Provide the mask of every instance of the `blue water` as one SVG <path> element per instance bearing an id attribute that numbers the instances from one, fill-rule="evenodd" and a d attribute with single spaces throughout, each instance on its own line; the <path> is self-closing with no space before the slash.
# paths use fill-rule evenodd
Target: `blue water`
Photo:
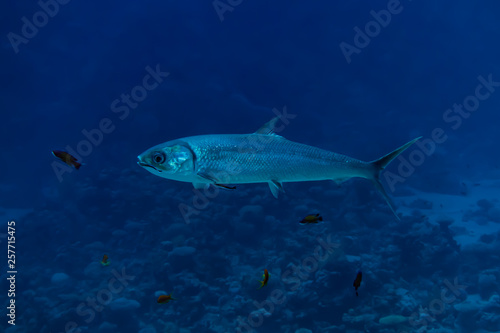
<path id="1" fill-rule="evenodd" d="M 1 252 L 16 255 L 12 268 L 5 254 L 1 261 L 0 332 L 192 333 L 233 332 L 351 332 L 500 332 L 499 260 L 500 238 L 500 156 L 498 152 L 500 111 L 500 4 L 496 1 L 385 1 L 314 2 L 253 0 L 101 2 L 43 0 L 39 2 L 3 2 L 0 11 L 1 48 L 0 131 Z M 275 200 L 266 184 L 237 185 L 236 190 L 193 191 L 193 185 L 158 178 L 136 164 L 137 155 L 158 143 L 198 134 L 251 133 L 278 114 L 287 120 L 279 134 L 290 140 L 373 161 L 419 135 L 423 138 L 399 157 L 382 174 L 384 185 L 396 206 L 401 220 L 396 219 L 369 180 L 352 179 L 339 186 L 329 181 L 284 184 L 285 193 Z M 79 171 L 67 166 L 50 154 L 54 149 L 72 152 L 83 164 Z M 324 221 L 317 224 L 299 225 L 305 215 L 320 213 Z M 353 283 L 359 270 L 364 273 L 357 297 Z M 158 296 L 171 294 L 176 300 L 158 305 Z M 258 289 L 265 268 L 270 274 L 268 285 Z M 100 263 L 105 253 L 110 258 L 107 266 Z"/>

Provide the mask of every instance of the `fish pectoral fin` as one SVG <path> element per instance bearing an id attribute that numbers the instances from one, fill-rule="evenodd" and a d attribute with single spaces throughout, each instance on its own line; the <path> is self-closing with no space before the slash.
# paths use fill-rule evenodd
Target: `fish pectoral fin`
<path id="1" fill-rule="evenodd" d="M 218 179 L 217 179 L 213 176 L 209 175 L 208 173 L 202 172 L 198 172 L 197 175 L 202 178 L 209 181 L 214 184 L 219 183 Z"/>
<path id="2" fill-rule="evenodd" d="M 194 188 L 199 190 L 202 189 L 206 189 L 211 185 L 208 183 L 194 183 L 193 181 L 193 184 Z"/>
<path id="3" fill-rule="evenodd" d="M 284 192 L 284 190 L 281 182 L 280 182 L 276 180 L 272 180 L 268 182 L 270 189 L 272 193 L 275 198 L 278 198 L 279 194 L 279 192 Z"/>
<path id="4" fill-rule="evenodd" d="M 207 180 L 211 182 L 209 183 L 193 183 L 193 184 L 196 189 L 207 189 L 210 185 L 210 183 L 213 185 L 218 187 L 221 188 L 232 190 L 233 190 L 237 188 L 235 186 L 231 186 L 225 185 L 220 183 L 219 180 L 212 176 L 206 173 L 201 172 L 197 174 L 198 176 Z M 201 186 L 202 187 L 197 187 L 197 186 Z"/>

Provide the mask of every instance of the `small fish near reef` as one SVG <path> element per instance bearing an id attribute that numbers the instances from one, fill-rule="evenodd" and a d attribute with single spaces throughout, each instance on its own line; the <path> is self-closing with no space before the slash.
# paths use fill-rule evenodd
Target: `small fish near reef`
<path id="1" fill-rule="evenodd" d="M 302 220 L 298 222 L 301 224 L 312 224 L 320 222 L 318 221 L 323 221 L 322 215 L 321 217 L 319 213 L 318 214 L 314 214 L 308 215 Z"/>
<path id="2" fill-rule="evenodd" d="M 358 288 L 360 287 L 362 279 L 362 273 L 363 272 L 359 271 L 353 283 L 353 287 L 355 288 L 356 296 L 358 296 Z"/>
<path id="3" fill-rule="evenodd" d="M 264 280 L 260 281 L 261 285 L 258 289 L 260 289 L 266 285 L 267 285 L 269 278 L 269 274 L 267 269 L 264 269 L 263 279 Z"/>
<path id="4" fill-rule="evenodd" d="M 196 189 L 207 189 L 210 185 L 231 190 L 230 184 L 267 183 L 273 196 L 277 199 L 279 192 L 283 192 L 283 182 L 293 182 L 331 180 L 339 183 L 354 177 L 369 179 L 381 194 L 398 220 L 399 219 L 389 197 L 380 182 L 380 174 L 390 162 L 421 138 L 414 139 L 391 152 L 373 161 L 366 162 L 344 155 L 288 140 L 276 134 L 277 127 L 276 123 L 281 118 L 275 117 L 252 134 L 221 134 L 192 136 L 169 141 L 152 147 L 138 156 L 138 165 L 155 175 L 167 179 L 184 182 L 191 182 Z"/>
<path id="5" fill-rule="evenodd" d="M 170 302 L 172 300 L 177 300 L 171 296 L 171 294 L 167 295 L 160 295 L 157 300 L 157 303 L 160 304 L 164 304 Z"/>
<path id="6" fill-rule="evenodd" d="M 104 253 L 103 259 L 101 261 L 101 265 L 104 266 L 108 266 L 110 263 L 109 259 L 108 261 L 109 257 L 105 254 Z"/>
<path id="7" fill-rule="evenodd" d="M 70 154 L 64 151 L 55 150 L 51 152 L 53 153 L 52 154 L 68 165 L 71 166 L 76 167 L 74 168 L 78 170 L 81 166 L 82 164 L 78 162 L 76 158 Z"/>

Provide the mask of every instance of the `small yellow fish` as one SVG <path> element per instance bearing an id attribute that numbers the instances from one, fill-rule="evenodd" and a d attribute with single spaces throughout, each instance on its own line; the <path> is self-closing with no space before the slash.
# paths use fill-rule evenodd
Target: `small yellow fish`
<path id="1" fill-rule="evenodd" d="M 172 297 L 170 293 L 169 295 L 160 295 L 157 300 L 157 303 L 162 304 L 170 302 L 171 300 L 175 300 L 176 299 Z"/>
<path id="2" fill-rule="evenodd" d="M 312 214 L 307 216 L 302 220 L 298 223 L 302 224 L 306 224 L 317 223 L 320 221 L 323 221 L 323 219 L 320 215 L 319 213 L 314 215 Z"/>
<path id="3" fill-rule="evenodd" d="M 81 166 L 82 164 L 78 162 L 76 158 L 70 154 L 64 151 L 61 151 L 56 150 L 52 151 L 52 154 L 68 165 L 71 166 L 76 167 L 74 168 L 78 170 Z"/>
<path id="4" fill-rule="evenodd" d="M 263 280 L 264 281 L 260 281 L 261 285 L 258 289 L 259 289 L 265 286 L 266 285 L 267 285 L 269 278 L 269 274 L 267 269 L 264 269 Z"/>
<path id="5" fill-rule="evenodd" d="M 104 266 L 108 266 L 110 263 L 109 259 L 108 261 L 108 257 L 105 253 L 101 262 L 102 265 Z"/>

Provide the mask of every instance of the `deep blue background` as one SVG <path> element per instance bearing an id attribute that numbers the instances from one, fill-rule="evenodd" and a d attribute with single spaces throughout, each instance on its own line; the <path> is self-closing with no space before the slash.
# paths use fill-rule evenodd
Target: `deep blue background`
<path id="1" fill-rule="evenodd" d="M 1 10 L 2 49 L 1 108 L 2 113 L 1 134 L 2 196 L 9 206 L 25 207 L 41 201 L 40 188 L 53 185 L 56 179 L 51 168 L 51 150 L 77 144 L 83 138 L 81 130 L 95 128 L 102 117 L 114 119 L 117 129 L 84 161 L 90 166 L 80 171 L 91 177 L 107 166 L 133 167 L 137 155 L 150 146 L 174 138 L 203 133 L 243 133 L 253 131 L 272 116 L 271 109 L 287 106 L 289 112 L 300 115 L 282 134 L 290 139 L 348 154 L 361 159 L 373 159 L 417 135 L 427 135 L 435 127 L 446 127 L 441 117 L 445 110 L 474 92 L 478 76 L 492 74 L 494 80 L 500 80 L 499 18 L 499 5 L 496 1 L 470 2 L 403 1 L 401 14 L 393 15 L 390 23 L 348 65 L 339 48 L 341 42 L 353 43 L 355 25 L 362 28 L 372 18 L 368 12 L 386 8 L 387 1 L 357 1 L 346 4 L 308 3 L 297 1 L 244 1 L 231 12 L 226 12 L 222 23 L 210 1 L 195 1 L 191 3 L 147 1 L 139 3 L 73 1 L 60 6 L 58 14 L 15 54 L 6 36 L 8 32 L 20 33 L 22 16 L 30 17 L 41 8 L 36 4 L 10 3 Z M 452 137 L 439 151 L 447 153 L 445 164 L 430 163 L 418 173 L 430 175 L 438 168 L 460 168 L 466 161 L 482 172 L 497 166 L 499 157 L 493 151 L 497 140 L 500 98 L 496 92 L 456 131 L 449 132 Z M 136 108 L 126 120 L 120 122 L 110 110 L 111 102 L 141 82 L 147 66 L 156 66 L 172 74 Z"/>

